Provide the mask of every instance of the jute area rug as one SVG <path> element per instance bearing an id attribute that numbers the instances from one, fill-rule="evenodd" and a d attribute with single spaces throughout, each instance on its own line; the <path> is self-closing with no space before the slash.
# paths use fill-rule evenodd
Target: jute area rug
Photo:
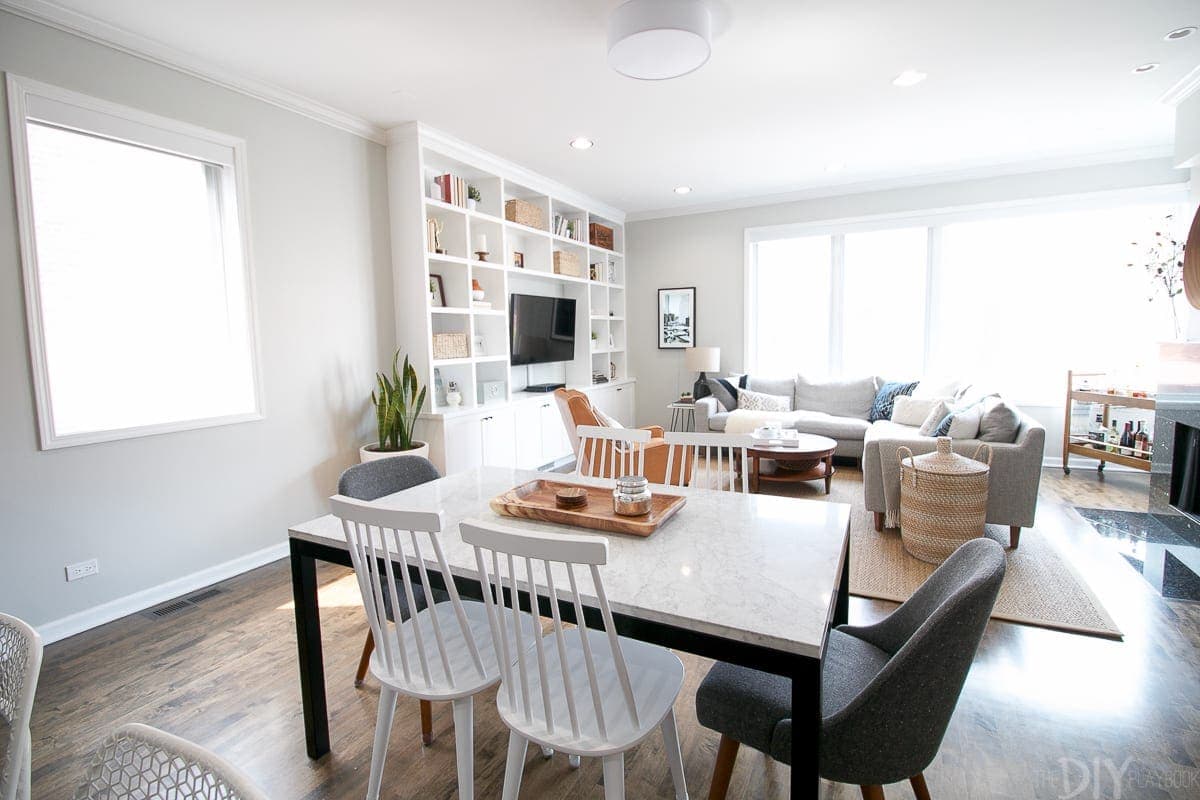
<path id="1" fill-rule="evenodd" d="M 1007 548 L 1007 570 L 992 616 L 996 619 L 1070 632 L 1117 639 L 1123 638 L 1120 630 L 1083 578 L 1037 528 L 1023 529 L 1019 549 L 1008 550 L 1009 532 L 1007 527 L 988 525 L 986 534 Z M 831 495 L 826 497 L 819 482 L 811 484 L 814 491 L 796 490 L 795 496 L 844 502 L 851 506 L 851 594 L 862 597 L 902 602 L 910 596 L 936 568 L 907 554 L 903 547 L 899 531 L 889 530 L 878 534 L 873 527 L 873 517 L 864 506 L 861 481 L 834 477 Z"/>

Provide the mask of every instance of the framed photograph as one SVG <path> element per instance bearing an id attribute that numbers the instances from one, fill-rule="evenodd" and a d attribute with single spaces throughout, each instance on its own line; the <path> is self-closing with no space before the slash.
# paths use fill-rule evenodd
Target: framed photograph
<path id="1" fill-rule="evenodd" d="M 658 349 L 687 349 L 695 346 L 696 338 L 696 287 L 658 289 Z"/>
<path id="2" fill-rule="evenodd" d="M 524 257 L 524 253 L 515 251 L 513 253 L 513 261 L 512 266 L 519 268 L 525 268 Z"/>
<path id="3" fill-rule="evenodd" d="M 439 274 L 431 274 L 429 283 L 430 299 L 430 303 L 432 307 L 446 307 L 444 285 L 442 276 Z"/>

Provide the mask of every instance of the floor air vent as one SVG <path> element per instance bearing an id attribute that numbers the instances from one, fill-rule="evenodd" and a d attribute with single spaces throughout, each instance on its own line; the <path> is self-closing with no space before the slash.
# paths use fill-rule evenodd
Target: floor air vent
<path id="1" fill-rule="evenodd" d="M 222 591 L 214 587 L 206 589 L 195 594 L 174 600 L 143 612 L 143 616 L 153 619 L 161 619 L 187 610 L 210 598 L 221 595 Z"/>

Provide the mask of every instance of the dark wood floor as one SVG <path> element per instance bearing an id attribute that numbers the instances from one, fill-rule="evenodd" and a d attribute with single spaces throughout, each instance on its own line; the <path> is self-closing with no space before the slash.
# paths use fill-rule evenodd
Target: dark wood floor
<path id="1" fill-rule="evenodd" d="M 1071 504 L 1145 510 L 1146 476 L 1077 470 L 1069 477 L 1046 471 L 1037 528 L 1051 536 L 1081 570 L 1126 634 L 1122 643 L 1003 623 L 990 624 L 941 752 L 926 775 L 936 800 L 1063 798 L 1067 796 L 1120 800 L 1200 798 L 1200 604 L 1162 600 L 1070 510 Z M 107 731 L 126 721 L 143 721 L 195 740 L 243 767 L 274 799 L 363 797 L 377 700 L 374 684 L 355 690 L 351 680 L 365 628 L 353 577 L 340 568 L 322 568 L 322 602 L 334 752 L 316 763 L 304 756 L 288 567 L 281 561 L 223 583 L 222 594 L 165 621 L 132 616 L 48 647 L 33 720 L 35 800 L 71 796 L 87 754 Z M 400 702 L 383 787 L 387 798 L 447 798 L 456 796 L 452 722 L 448 704 L 435 705 L 435 745 L 421 748 L 416 702 Z M 690 796 L 705 798 L 718 737 L 697 724 L 692 696 L 709 662 L 683 655 L 689 680 L 676 708 Z M 522 798 L 601 798 L 600 765 L 593 761 L 572 772 L 561 755 L 547 762 L 531 751 Z M 477 796 L 499 798 L 507 737 L 490 701 L 482 698 L 476 710 Z M 659 741 L 654 737 L 627 758 L 627 795 L 631 798 L 671 798 L 671 785 Z M 738 758 L 730 798 L 785 797 L 789 770 L 747 750 Z M 872 620 L 890 611 L 892 604 L 854 599 L 851 604 L 851 622 Z M 825 798 L 844 800 L 859 797 L 856 789 L 829 784 Z M 907 784 L 887 787 L 888 798 L 913 798 Z M 840 469 L 836 480 L 862 480 L 853 469 Z M 1118 789 L 1109 766 L 1124 773 Z"/>

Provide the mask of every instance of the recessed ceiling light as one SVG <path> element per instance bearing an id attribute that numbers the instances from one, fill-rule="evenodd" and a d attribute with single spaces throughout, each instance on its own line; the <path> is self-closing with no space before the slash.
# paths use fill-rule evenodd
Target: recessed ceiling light
<path id="1" fill-rule="evenodd" d="M 711 55 L 711 13 L 702 0 L 629 0 L 611 13 L 608 30 L 608 62 L 613 69 L 623 75 L 640 80 L 663 80 L 682 76 L 703 66 Z"/>
<path id="2" fill-rule="evenodd" d="M 893 84 L 902 87 L 909 87 L 914 86 L 922 82 L 928 77 L 926 73 L 917 70 L 909 69 L 900 73 L 897 77 L 893 79 Z"/>
<path id="3" fill-rule="evenodd" d="M 571 140 L 569 144 L 573 148 L 579 150 L 586 150 L 592 148 L 594 144 L 593 140 L 585 137 L 578 137 Z"/>
<path id="4" fill-rule="evenodd" d="M 679 195 L 687 195 L 692 191 L 692 187 L 686 185 L 682 185 L 674 188 L 673 192 Z"/>
<path id="5" fill-rule="evenodd" d="M 1168 41 L 1173 41 L 1185 38 L 1195 33 L 1197 30 L 1197 26 L 1188 26 L 1173 30 L 1164 36 L 1163 38 Z"/>
<path id="6" fill-rule="evenodd" d="M 1143 74 L 1151 72 L 1157 69 L 1160 65 L 1155 62 L 1150 62 L 1135 67 L 1132 71 L 1135 74 Z"/>
<path id="7" fill-rule="evenodd" d="M 827 172 L 834 173 L 843 170 L 845 166 L 843 162 L 831 162 L 825 166 L 825 171 Z"/>

